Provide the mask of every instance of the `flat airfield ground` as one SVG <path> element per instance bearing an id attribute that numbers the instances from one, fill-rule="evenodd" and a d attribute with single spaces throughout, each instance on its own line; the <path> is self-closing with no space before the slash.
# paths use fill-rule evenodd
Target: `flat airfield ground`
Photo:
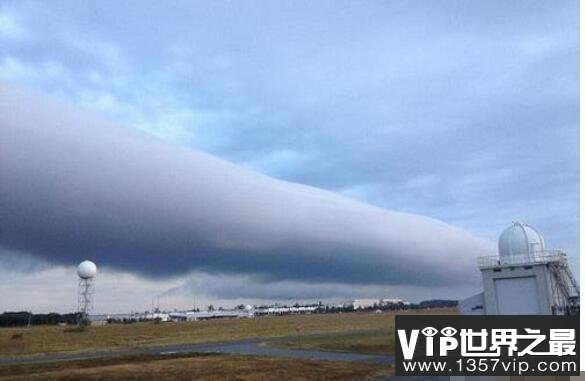
<path id="1" fill-rule="evenodd" d="M 337 362 L 234 355 L 191 355 L 172 357 L 138 357 L 66 362 L 47 364 L 0 366 L 0 381 L 76 381 L 80 380 L 91 381 L 126 381 L 133 380 L 182 381 L 193 380 L 202 381 L 235 380 L 247 381 L 258 380 L 367 380 L 392 375 L 392 368 L 384 365 L 359 362 Z"/>
<path id="2" fill-rule="evenodd" d="M 372 347 L 380 347 L 378 332 L 393 342 L 393 333 L 396 312 L 377 313 L 363 312 L 351 313 L 272 316 L 238 319 L 223 319 L 186 322 L 154 324 L 150 322 L 87 327 L 84 332 L 72 332 L 71 327 L 49 326 L 34 326 L 30 328 L 0 328 L 0 357 L 6 357 L 67 352 L 86 352 L 117 349 L 131 347 L 173 344 L 217 342 L 246 339 L 269 338 L 281 338 L 284 346 L 293 347 L 299 343 L 298 334 L 301 338 L 300 345 L 305 348 L 319 348 L 321 343 L 327 347 L 322 349 L 336 349 L 332 343 L 327 344 L 327 338 L 340 337 L 339 342 L 352 342 L 359 347 L 372 343 Z M 431 310 L 400 312 L 404 314 L 453 314 L 457 312 L 452 309 L 437 309 Z M 393 353 L 393 346 L 385 347 L 382 344 L 381 349 L 365 350 L 346 348 L 347 351 L 382 353 Z"/>
<path id="3" fill-rule="evenodd" d="M 88 327 L 82 332 L 72 331 L 70 327 L 48 326 L 37 326 L 29 328 L 0 328 L 0 357 L 14 357 L 60 353 L 78 353 L 175 344 L 221 342 L 248 339 L 266 339 L 267 345 L 280 347 L 361 353 L 394 354 L 394 325 L 396 313 L 353 312 L 349 313 L 272 316 L 241 319 L 225 319 L 189 322 L 155 324 L 151 323 L 117 324 L 100 327 Z M 319 361 L 232 355 L 199 356 L 191 355 L 172 358 L 149 357 L 69 362 L 66 370 L 56 363 L 30 366 L 0 366 L 0 380 L 26 380 L 30 379 L 67 380 L 86 378 L 91 380 L 144 379 L 168 380 L 209 379 L 223 380 L 234 379 L 305 379 L 310 380 L 333 379 L 367 379 L 385 374 L 391 374 L 392 368 L 381 364 Z M 456 314 L 454 309 L 436 309 L 432 310 L 399 312 L 405 314 Z M 143 377 L 134 378 L 133 374 L 142 374 Z M 283 369 L 288 376 L 282 376 Z"/>

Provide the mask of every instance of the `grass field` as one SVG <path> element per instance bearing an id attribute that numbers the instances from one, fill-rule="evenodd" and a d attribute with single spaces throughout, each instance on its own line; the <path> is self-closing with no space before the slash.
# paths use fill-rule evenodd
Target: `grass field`
<path id="1" fill-rule="evenodd" d="M 294 349 L 313 349 L 331 351 L 348 352 L 370 354 L 394 354 L 394 331 L 389 329 L 375 329 L 375 330 L 341 332 L 307 335 L 296 337 L 289 337 L 275 340 L 270 342 L 269 345 Z"/>
<path id="2" fill-rule="evenodd" d="M 88 327 L 84 332 L 72 332 L 67 327 L 41 326 L 29 328 L 0 328 L 0 357 L 56 353 L 61 352 L 86 352 L 134 347 L 170 344 L 214 342 L 257 338 L 266 339 L 268 345 L 307 349 L 316 349 L 363 353 L 390 354 L 394 352 L 394 313 L 344 313 L 340 314 L 272 316 L 249 319 L 219 320 L 159 324 L 143 323 L 97 327 Z M 94 360 L 58 362 L 46 364 L 0 366 L 0 381 L 16 380 L 21 381 L 33 380 L 64 381 L 84 379 L 92 381 L 150 380 L 167 381 L 200 380 L 365 380 L 392 374 L 392 367 L 373 363 L 339 362 L 232 355 L 202 355 L 192 354 L 181 356 L 139 356 Z M 455 310 L 443 309 L 415 313 L 454 314 Z"/>
<path id="3" fill-rule="evenodd" d="M 247 381 L 256 380 L 345 380 L 365 380 L 392 374 L 392 367 L 367 363 L 335 362 L 282 359 L 260 357 L 221 355 L 198 356 L 165 358 L 142 357 L 84 361 L 35 365 L 25 365 L 0 367 L 0 381 L 75 381 L 79 380 L 96 381 L 147 380 L 167 381 L 198 380 L 198 381 L 237 380 Z"/>
<path id="4" fill-rule="evenodd" d="M 83 332 L 67 332 L 66 327 L 48 326 L 40 326 L 29 328 L 0 328 L 0 356 L 15 356 L 63 352 L 76 352 L 115 349 L 126 347 L 147 346 L 169 344 L 214 342 L 253 338 L 284 338 L 283 345 L 288 346 L 297 345 L 297 332 L 300 332 L 301 344 L 307 347 L 340 350 L 351 350 L 378 353 L 393 349 L 384 344 L 384 337 L 394 340 L 388 333 L 394 331 L 394 313 L 343 313 L 337 314 L 293 315 L 283 316 L 259 317 L 250 319 L 216 320 L 161 324 L 143 323 L 97 327 L 89 327 Z M 455 310 L 443 310 L 423 311 L 417 313 L 452 314 Z"/>

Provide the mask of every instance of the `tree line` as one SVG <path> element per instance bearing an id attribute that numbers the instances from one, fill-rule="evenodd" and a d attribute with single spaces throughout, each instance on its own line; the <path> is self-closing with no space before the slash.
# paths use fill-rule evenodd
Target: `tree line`
<path id="1" fill-rule="evenodd" d="M 56 325 L 61 323 L 68 324 L 77 324 L 79 317 L 79 313 L 73 313 L 61 314 L 57 313 L 35 314 L 25 311 L 21 311 L 19 312 L 5 312 L 0 315 L 0 327 L 24 326 L 31 325 Z"/>
<path id="2" fill-rule="evenodd" d="M 8 327 L 34 325 L 53 325 L 62 324 L 73 325 L 78 323 L 80 317 L 78 313 L 71 313 L 61 314 L 57 313 L 35 314 L 25 311 L 19 312 L 5 312 L 0 315 L 0 327 Z M 387 310 L 410 310 L 436 308 L 452 308 L 457 307 L 457 301 L 453 300 L 429 300 L 418 303 L 405 304 L 401 303 L 380 305 L 376 304 L 370 307 L 361 308 L 360 311 Z M 318 304 L 302 305 L 304 306 L 314 306 L 318 307 L 315 313 L 325 313 L 354 312 L 353 306 L 329 306 L 319 302 Z M 123 320 L 115 319 L 110 319 L 109 322 L 130 323 L 144 320 L 142 319 L 128 319 L 124 318 Z M 297 303 L 293 305 L 299 307 L 301 305 Z M 244 305 L 236 307 L 242 309 Z"/>

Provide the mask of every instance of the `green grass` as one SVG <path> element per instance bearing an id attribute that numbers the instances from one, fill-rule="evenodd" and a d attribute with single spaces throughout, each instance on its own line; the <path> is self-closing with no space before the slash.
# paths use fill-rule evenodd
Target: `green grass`
<path id="1" fill-rule="evenodd" d="M 297 349 L 310 349 L 332 351 L 361 353 L 366 354 L 394 354 L 394 334 L 393 330 L 387 329 L 377 329 L 379 330 L 356 331 L 328 333 L 289 337 L 268 342 L 267 345 Z"/>

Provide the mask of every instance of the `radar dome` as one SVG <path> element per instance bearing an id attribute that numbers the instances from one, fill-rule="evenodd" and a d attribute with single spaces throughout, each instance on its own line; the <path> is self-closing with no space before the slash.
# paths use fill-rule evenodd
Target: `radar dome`
<path id="1" fill-rule="evenodd" d="M 500 236 L 498 246 L 500 259 L 504 260 L 513 258 L 518 259 L 532 259 L 535 253 L 539 253 L 545 250 L 544 240 L 541 234 L 534 228 L 526 224 L 514 222 L 513 225 L 504 230 Z"/>
<path id="2" fill-rule="evenodd" d="M 96 264 L 88 260 L 85 260 L 78 265 L 77 270 L 78 276 L 83 279 L 89 279 L 95 277 L 97 270 Z"/>

